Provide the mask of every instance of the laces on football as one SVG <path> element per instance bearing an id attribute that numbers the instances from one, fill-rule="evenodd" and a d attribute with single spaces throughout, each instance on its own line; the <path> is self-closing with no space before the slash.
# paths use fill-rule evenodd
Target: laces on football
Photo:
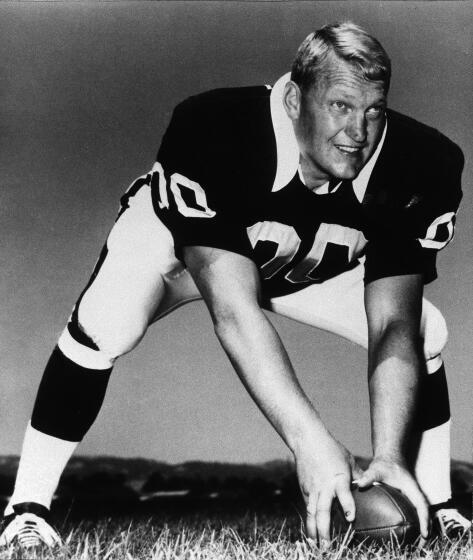
<path id="1" fill-rule="evenodd" d="M 8 524 L 0 538 L 0 546 L 8 546 L 17 542 L 21 547 L 28 548 L 39 546 L 44 544 L 50 547 L 61 544 L 60 538 L 54 529 L 43 519 L 32 513 L 25 513 L 18 515 Z"/>

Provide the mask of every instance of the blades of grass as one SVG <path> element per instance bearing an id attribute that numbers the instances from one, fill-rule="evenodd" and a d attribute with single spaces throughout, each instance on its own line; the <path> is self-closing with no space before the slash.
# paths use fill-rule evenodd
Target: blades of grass
<path id="1" fill-rule="evenodd" d="M 338 549 L 336 552 L 335 557 L 334 555 L 333 560 L 339 560 L 342 556 L 343 553 L 347 550 L 348 550 L 348 545 L 351 541 L 354 533 L 350 526 L 350 527 L 345 533 Z"/>

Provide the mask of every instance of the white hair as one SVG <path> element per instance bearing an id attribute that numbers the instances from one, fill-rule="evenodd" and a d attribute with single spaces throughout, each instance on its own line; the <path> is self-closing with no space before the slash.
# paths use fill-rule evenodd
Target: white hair
<path id="1" fill-rule="evenodd" d="M 329 24 L 312 33 L 303 41 L 298 50 L 292 66 L 291 78 L 304 92 L 315 84 L 326 69 L 329 55 L 333 54 L 339 58 L 353 65 L 367 79 L 371 81 L 382 81 L 386 94 L 389 88 L 391 73 L 391 65 L 389 57 L 379 41 L 370 35 L 361 27 L 349 21 Z"/>

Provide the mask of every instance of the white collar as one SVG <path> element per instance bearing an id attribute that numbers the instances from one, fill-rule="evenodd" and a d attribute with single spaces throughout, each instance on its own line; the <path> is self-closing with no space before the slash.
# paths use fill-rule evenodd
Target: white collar
<path id="1" fill-rule="evenodd" d="M 271 116 L 276 140 L 277 154 L 277 170 L 273 185 L 272 192 L 278 191 L 287 185 L 298 171 L 299 165 L 300 153 L 291 120 L 284 109 L 282 101 L 285 85 L 290 79 L 290 71 L 278 79 L 272 89 L 270 96 L 270 102 Z M 381 139 L 375 151 L 358 175 L 352 182 L 354 191 L 357 198 L 361 203 L 365 193 L 369 179 L 380 152 L 384 143 L 387 129 L 387 122 L 386 122 Z M 320 193 L 325 192 L 320 186 Z"/>
<path id="2" fill-rule="evenodd" d="M 290 80 L 290 72 L 280 78 L 273 86 L 270 96 L 270 104 L 272 121 L 276 140 L 277 154 L 277 169 L 272 191 L 274 192 L 280 190 L 288 184 L 294 176 L 298 169 L 299 161 L 299 149 L 293 128 L 291 120 L 284 109 L 282 101 L 286 83 Z"/>

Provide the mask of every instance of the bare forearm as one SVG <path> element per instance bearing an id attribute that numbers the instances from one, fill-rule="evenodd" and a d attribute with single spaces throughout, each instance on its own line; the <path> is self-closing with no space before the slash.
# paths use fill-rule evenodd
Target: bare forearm
<path id="1" fill-rule="evenodd" d="M 417 511 L 423 537 L 427 538 L 429 516 L 427 503 L 418 486 L 407 467 L 405 459 L 405 449 L 416 406 L 419 376 L 421 365 L 421 349 L 419 333 L 422 305 L 423 279 L 421 274 L 410 274 L 383 278 L 367 283 L 365 287 L 365 307 L 367 312 L 369 339 L 369 382 L 373 448 L 374 456 L 368 468 L 358 482 L 360 487 L 365 488 L 377 481 L 392 485 L 404 492 L 414 505 Z"/>
<path id="2" fill-rule="evenodd" d="M 237 316 L 216 322 L 215 329 L 218 337 L 240 378 L 259 407 L 293 452 L 305 444 L 317 445 L 317 441 L 322 440 L 329 435 L 318 414 L 304 393 L 296 377 L 288 356 L 274 328 L 260 309 L 247 310 L 241 315 L 241 319 Z"/>
<path id="3" fill-rule="evenodd" d="M 373 345 L 369 358 L 369 383 L 371 410 L 373 450 L 375 457 L 387 457 L 403 462 L 404 449 L 416 406 L 419 374 L 421 366 L 419 356 L 419 344 L 416 334 L 401 324 L 397 324 L 388 328 Z"/>

